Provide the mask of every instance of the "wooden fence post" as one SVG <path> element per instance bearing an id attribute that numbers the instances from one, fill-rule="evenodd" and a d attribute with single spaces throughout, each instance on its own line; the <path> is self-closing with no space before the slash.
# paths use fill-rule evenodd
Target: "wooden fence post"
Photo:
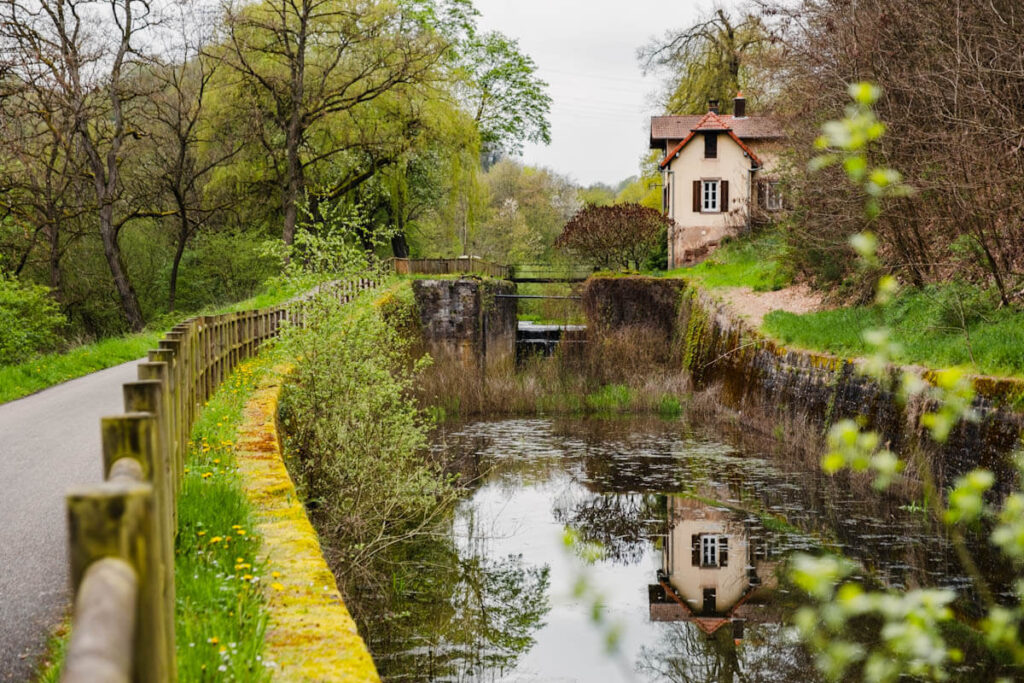
<path id="1" fill-rule="evenodd" d="M 167 451 L 160 444 L 160 427 L 156 412 L 133 412 L 124 415 L 102 418 L 101 423 L 105 475 L 110 476 L 120 461 L 125 460 L 138 463 L 143 477 L 150 483 L 152 490 L 152 502 L 150 514 L 152 533 L 147 536 L 147 563 L 143 588 L 152 600 L 159 600 L 161 608 L 148 619 L 162 618 L 163 623 L 156 627 L 156 635 L 163 648 L 163 660 L 168 672 L 175 673 L 175 631 L 174 616 L 175 602 L 174 569 L 175 501 L 173 485 L 168 479 L 172 472 Z M 162 394 L 160 383 L 152 380 L 125 386 L 126 402 L 140 403 L 159 411 Z"/>
<path id="2" fill-rule="evenodd" d="M 152 486 L 147 483 L 118 480 L 91 486 L 72 489 L 67 495 L 69 542 L 72 587 L 77 595 L 85 573 L 93 562 L 110 557 L 121 559 L 131 567 L 138 578 L 139 591 L 135 615 L 135 637 L 132 645 L 133 681 L 161 683 L 175 680 L 173 662 L 167 662 L 169 636 L 166 632 L 165 604 L 149 569 L 154 563 L 157 545 L 151 542 L 155 536 Z M 84 680 L 69 677 L 64 680 Z"/>
<path id="3" fill-rule="evenodd" d="M 168 455 L 168 463 L 172 471 L 171 479 L 175 496 L 180 487 L 183 475 L 183 464 L 174 454 L 172 447 L 173 437 L 171 433 L 173 428 L 167 411 L 162 408 L 170 401 L 170 396 L 167 379 L 169 370 L 166 362 L 143 362 L 138 365 L 138 374 L 139 380 L 155 380 L 160 382 L 161 386 L 160 410 L 156 414 L 160 430 L 160 444 Z"/>

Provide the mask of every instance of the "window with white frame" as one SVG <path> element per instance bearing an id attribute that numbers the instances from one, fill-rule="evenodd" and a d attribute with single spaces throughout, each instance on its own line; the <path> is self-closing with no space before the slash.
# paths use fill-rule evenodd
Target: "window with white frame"
<path id="1" fill-rule="evenodd" d="M 699 534 L 692 537 L 693 554 L 692 565 L 704 568 L 714 568 L 727 566 L 729 549 L 727 536 L 716 534 Z"/>
<path id="2" fill-rule="evenodd" d="M 720 212 L 720 180 L 702 180 L 702 195 L 701 208 L 702 212 Z"/>

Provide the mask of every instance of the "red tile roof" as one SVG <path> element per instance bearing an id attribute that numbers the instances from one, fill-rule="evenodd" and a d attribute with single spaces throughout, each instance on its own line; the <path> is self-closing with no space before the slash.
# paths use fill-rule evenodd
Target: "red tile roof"
<path id="1" fill-rule="evenodd" d="M 714 116 L 726 128 L 730 128 L 742 140 L 769 140 L 784 138 L 784 133 L 780 125 L 773 118 L 762 116 L 755 116 L 736 118 L 731 115 L 719 114 Z M 659 116 L 651 118 L 651 148 L 661 147 L 669 140 L 679 140 L 688 136 L 691 131 L 699 127 L 711 113 L 705 114 L 678 116 Z"/>
<path id="2" fill-rule="evenodd" d="M 724 130 L 725 134 L 735 141 L 751 159 L 755 165 L 759 167 L 762 165 L 758 156 L 731 129 L 717 127 L 723 123 L 718 116 L 710 112 L 697 124 L 705 126 L 695 128 L 689 132 L 687 136 L 676 145 L 673 149 L 669 150 L 665 157 L 659 163 L 659 168 L 664 168 L 685 146 L 698 132 L 718 130 Z M 712 120 L 705 121 L 708 117 L 714 117 Z"/>

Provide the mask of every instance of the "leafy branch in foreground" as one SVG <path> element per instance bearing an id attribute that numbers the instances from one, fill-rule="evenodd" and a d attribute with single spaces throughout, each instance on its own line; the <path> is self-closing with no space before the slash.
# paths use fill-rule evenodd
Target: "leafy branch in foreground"
<path id="1" fill-rule="evenodd" d="M 844 558 L 799 554 L 791 559 L 789 577 L 812 598 L 813 604 L 798 611 L 794 622 L 806 643 L 817 653 L 818 668 L 831 680 L 844 679 L 855 673 L 868 681 L 894 681 L 907 676 L 946 681 L 950 668 L 963 660 L 964 652 L 946 642 L 943 627 L 955 618 L 951 606 L 959 596 L 951 589 L 922 588 L 903 592 L 869 590 L 849 578 L 858 567 Z M 1024 650 L 1020 630 L 1024 615 L 1019 602 L 1024 595 L 1024 581 L 1017 580 L 1013 605 L 999 605 L 966 544 L 966 531 L 991 526 L 990 540 L 1018 570 L 1024 562 L 1024 493 L 1014 490 L 998 506 L 985 501 L 996 480 L 994 474 L 978 468 L 957 479 L 944 501 L 929 463 L 922 456 L 916 464 L 932 515 L 945 524 L 954 550 L 986 614 L 975 627 L 986 648 L 1001 665 L 1024 666 Z M 880 215 L 882 199 L 910 194 L 898 171 L 869 165 L 868 147 L 886 132 L 871 110 L 881 91 L 873 84 L 861 83 L 849 87 L 854 101 L 843 120 L 826 123 L 816 145 L 827 152 L 812 163 L 812 170 L 840 163 L 851 181 L 866 190 L 866 215 L 870 221 Z M 978 420 L 972 406 L 974 395 L 970 379 L 961 368 L 936 372 L 933 386 L 909 370 L 895 372 L 891 363 L 899 348 L 886 328 L 865 331 L 865 341 L 875 350 L 859 370 L 882 384 L 893 383 L 902 401 L 922 397 L 933 409 L 923 414 L 919 422 L 936 444 L 945 443 L 957 422 Z M 829 450 L 821 463 L 826 473 L 847 470 L 873 473 L 876 488 L 885 490 L 904 467 L 904 462 L 885 447 L 878 432 L 864 430 L 852 419 L 834 424 L 828 435 Z M 877 240 L 869 231 L 853 236 L 850 241 L 864 265 L 877 267 Z M 852 622 L 868 619 L 878 624 L 878 642 L 866 644 L 850 635 Z M 878 280 L 875 299 L 886 304 L 899 288 L 895 279 L 887 274 Z M 1024 476 L 1024 462 L 1018 460 L 1019 476 Z"/>

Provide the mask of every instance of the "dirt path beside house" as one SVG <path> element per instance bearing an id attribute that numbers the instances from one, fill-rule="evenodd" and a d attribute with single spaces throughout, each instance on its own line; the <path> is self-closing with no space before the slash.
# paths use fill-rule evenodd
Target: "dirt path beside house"
<path id="1" fill-rule="evenodd" d="M 802 314 L 825 309 L 822 294 L 815 292 L 805 285 L 801 284 L 774 291 L 757 292 L 748 287 L 732 287 L 715 290 L 733 310 L 753 326 L 760 327 L 764 316 L 775 310 L 782 310 L 797 314 Z"/>

